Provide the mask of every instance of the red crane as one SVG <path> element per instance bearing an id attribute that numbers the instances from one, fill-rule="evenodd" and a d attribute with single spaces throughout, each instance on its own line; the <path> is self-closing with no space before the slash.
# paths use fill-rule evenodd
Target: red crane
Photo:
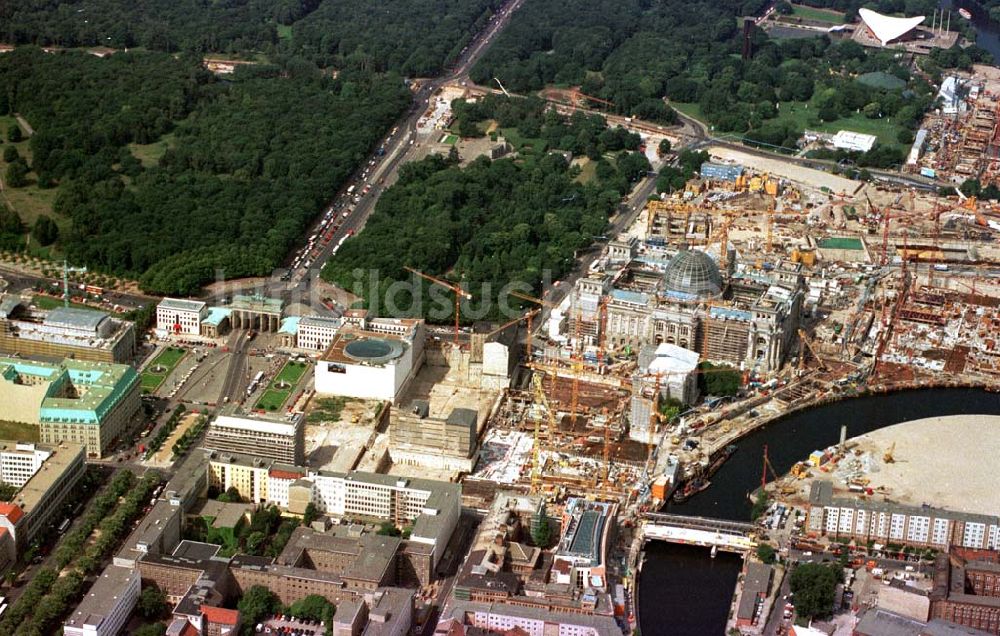
<path id="1" fill-rule="evenodd" d="M 445 281 L 419 271 L 404 265 L 404 269 L 433 283 L 437 284 L 450 290 L 455 294 L 454 321 L 454 345 L 458 346 L 459 325 L 460 313 L 460 305 L 462 297 L 471 300 L 472 295 L 468 292 L 458 285 Z"/>

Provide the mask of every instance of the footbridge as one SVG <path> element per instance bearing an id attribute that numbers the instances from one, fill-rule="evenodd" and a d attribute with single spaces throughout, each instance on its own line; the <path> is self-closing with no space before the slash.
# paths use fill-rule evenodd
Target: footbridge
<path id="1" fill-rule="evenodd" d="M 659 513 L 644 513 L 641 526 L 644 541 L 657 540 L 675 543 L 710 547 L 714 550 L 742 553 L 748 552 L 756 546 L 753 534 L 755 529 L 753 524 L 712 518 Z"/>

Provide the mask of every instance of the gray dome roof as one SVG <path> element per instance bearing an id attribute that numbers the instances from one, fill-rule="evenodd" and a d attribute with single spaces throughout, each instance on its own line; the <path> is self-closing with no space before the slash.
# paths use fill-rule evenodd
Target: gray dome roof
<path id="1" fill-rule="evenodd" d="M 703 252 L 682 247 L 680 251 L 667 264 L 664 275 L 664 284 L 666 293 L 697 298 L 706 298 L 718 296 L 721 292 L 723 287 L 722 278 L 718 267 L 714 260 L 707 254 Z"/>

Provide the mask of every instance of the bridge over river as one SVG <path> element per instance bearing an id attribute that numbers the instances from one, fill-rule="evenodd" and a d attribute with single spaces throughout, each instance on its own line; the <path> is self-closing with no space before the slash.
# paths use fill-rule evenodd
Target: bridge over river
<path id="1" fill-rule="evenodd" d="M 754 528 L 753 524 L 721 519 L 662 513 L 645 513 L 642 517 L 642 535 L 644 541 L 656 540 L 682 544 L 703 546 L 725 551 L 743 554 L 756 547 L 754 539 Z"/>

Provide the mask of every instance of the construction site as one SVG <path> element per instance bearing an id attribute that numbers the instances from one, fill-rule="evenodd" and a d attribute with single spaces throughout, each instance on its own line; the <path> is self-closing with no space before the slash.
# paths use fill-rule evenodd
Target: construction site
<path id="1" fill-rule="evenodd" d="M 708 487 L 710 477 L 746 433 L 795 410 L 857 394 L 924 386 L 1000 386 L 996 333 L 1000 333 L 1000 253 L 993 240 L 1000 231 L 991 206 L 955 191 L 950 197 L 899 186 L 840 180 L 840 190 L 812 184 L 811 169 L 797 166 L 783 177 L 727 161 L 708 162 L 683 191 L 648 203 L 633 225 L 606 246 L 559 303 L 523 296 L 538 307 L 526 365 L 534 377 L 505 390 L 487 420 L 477 465 L 465 481 L 470 493 L 502 487 L 555 495 L 581 495 L 632 503 L 631 510 L 655 508 L 671 497 L 679 501 Z M 713 373 L 738 377 L 737 390 L 719 396 L 704 388 Z"/>

